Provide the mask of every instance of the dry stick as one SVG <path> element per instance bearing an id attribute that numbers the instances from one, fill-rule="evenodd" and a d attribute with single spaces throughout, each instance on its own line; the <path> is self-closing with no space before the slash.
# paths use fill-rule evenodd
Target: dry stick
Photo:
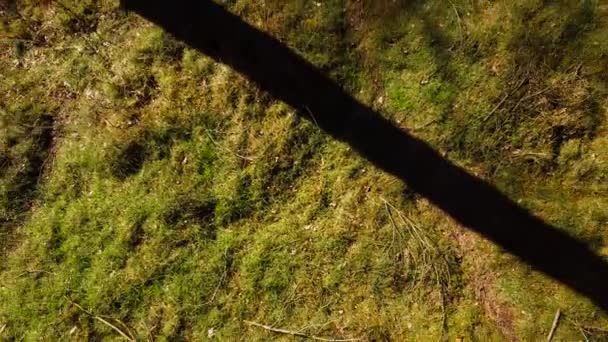
<path id="1" fill-rule="evenodd" d="M 213 139 L 212 135 L 209 133 L 209 129 L 206 128 L 205 131 L 207 135 L 213 144 L 217 147 L 231 153 L 237 157 L 248 161 L 253 162 L 254 160 L 253 158 L 241 155 L 221 145 Z"/>
<path id="2" fill-rule="evenodd" d="M 520 99 L 517 103 L 511 110 L 512 111 L 513 111 L 524 101 L 533 97 L 540 95 L 544 93 L 550 89 L 549 87 L 546 88 L 530 95 L 525 96 Z"/>
<path id="3" fill-rule="evenodd" d="M 114 128 L 120 128 L 120 126 L 113 123 L 107 119 L 104 119 L 103 121 L 110 126 Z"/>
<path id="4" fill-rule="evenodd" d="M 441 296 L 442 321 L 442 337 L 444 337 L 446 333 L 447 335 L 448 329 L 448 318 L 446 308 L 446 296 L 444 286 L 441 282 L 440 279 L 439 272 L 436 267 L 437 266 L 433 265 L 433 271 L 435 272 L 436 282 L 440 292 Z"/>
<path id="5" fill-rule="evenodd" d="M 507 93 L 499 103 L 484 117 L 482 121 L 484 122 L 488 120 L 506 101 L 507 99 L 523 86 L 523 85 L 527 80 L 527 78 L 524 78 L 511 92 Z"/>
<path id="6" fill-rule="evenodd" d="M 585 333 L 583 329 L 579 327 L 578 330 L 579 328 L 580 332 L 582 335 L 585 341 L 586 342 L 590 342 Z"/>
<path id="7" fill-rule="evenodd" d="M 608 329 L 600 328 L 601 327 L 589 326 L 584 326 L 585 329 L 589 331 L 597 331 L 603 333 L 608 333 Z"/>
<path id="8" fill-rule="evenodd" d="M 146 331 L 146 337 L 148 342 L 154 342 L 154 338 L 151 333 L 151 331 L 146 324 L 145 321 L 143 321 L 138 324 Z"/>
<path id="9" fill-rule="evenodd" d="M 305 106 L 305 108 L 311 117 L 313 121 L 317 127 L 318 129 L 319 127 L 319 126 L 312 112 L 308 107 L 309 106 Z"/>
<path id="10" fill-rule="evenodd" d="M 31 43 L 31 44 L 35 43 L 35 41 L 31 39 L 15 38 L 7 37 L 9 38 L 0 38 L 0 42 L 8 41 L 9 42 L 14 42 L 16 41 L 26 43 Z"/>
<path id="11" fill-rule="evenodd" d="M 228 269 L 227 251 L 227 247 L 224 253 L 224 269 L 219 281 L 212 295 L 208 301 L 204 304 L 202 305 L 210 305 L 214 300 L 217 294 L 227 275 Z"/>
<path id="12" fill-rule="evenodd" d="M 0 328 L 0 334 L 2 334 L 6 328 L 7 326 L 7 324 L 5 324 L 1 327 Z"/>
<path id="13" fill-rule="evenodd" d="M 103 323 L 117 332 L 122 336 L 129 341 L 135 342 L 136 340 L 128 335 L 117 327 L 109 322 L 98 316 L 94 316 L 92 317 Z"/>
<path id="14" fill-rule="evenodd" d="M 136 336 L 135 335 L 131 329 L 123 322 L 121 320 L 115 319 L 114 320 L 123 327 L 127 334 L 131 339 L 135 341 L 136 339 L 132 336 Z"/>
<path id="15" fill-rule="evenodd" d="M 586 342 L 590 342 L 585 333 L 584 329 L 580 327 L 577 327 L 582 335 L 585 341 Z"/>
<path id="16" fill-rule="evenodd" d="M 558 325 L 561 315 L 561 310 L 558 309 L 555 316 L 551 329 L 547 338 L 547 341 L 550 342 L 553 340 L 553 337 Z"/>
<path id="17" fill-rule="evenodd" d="M 579 330 L 583 337 L 585 341 L 585 342 L 589 342 L 589 339 L 588 339 L 582 326 L 567 316 L 565 316 L 566 319 Z"/>
<path id="18" fill-rule="evenodd" d="M 117 332 L 128 341 L 135 342 L 135 338 L 132 337 L 128 335 L 120 329 L 106 320 L 96 315 L 85 309 L 77 303 L 73 302 L 71 302 L 72 304 L 85 313 L 91 317 L 98 320 L 99 321 L 111 328 Z M 120 323 L 126 327 L 121 321 Z"/>
<path id="19" fill-rule="evenodd" d="M 579 73 L 583 65 L 582 63 L 579 63 L 575 69 L 574 71 L 575 77 L 578 77 L 579 75 Z"/>
<path id="20" fill-rule="evenodd" d="M 246 320 L 244 320 L 245 323 L 270 331 L 277 333 L 286 334 L 314 340 L 332 342 L 338 342 L 357 341 L 362 340 L 358 338 L 354 339 L 335 339 L 325 338 L 314 336 L 304 334 L 299 332 L 282 329 L 274 328 L 269 326 L 254 322 Z"/>
<path id="21" fill-rule="evenodd" d="M 47 271 L 43 270 L 26 270 L 26 271 L 18 275 L 18 277 L 21 277 L 25 275 L 32 274 L 36 273 L 36 274 L 40 273 L 51 274 L 49 275 L 54 275 L 54 273 L 52 272 Z"/>

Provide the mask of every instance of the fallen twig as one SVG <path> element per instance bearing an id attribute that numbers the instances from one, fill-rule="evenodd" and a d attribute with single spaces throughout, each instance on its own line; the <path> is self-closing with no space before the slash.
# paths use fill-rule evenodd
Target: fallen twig
<path id="1" fill-rule="evenodd" d="M 228 264 L 227 253 L 228 249 L 226 249 L 224 253 L 224 269 L 219 281 L 211 297 L 210 298 L 204 305 L 209 305 L 213 302 L 227 275 L 228 271 Z"/>
<path id="2" fill-rule="evenodd" d="M 524 101 L 533 97 L 540 95 L 544 93 L 550 89 L 551 88 L 547 87 L 535 93 L 522 97 L 517 103 L 511 110 L 512 111 L 513 111 Z"/>
<path id="3" fill-rule="evenodd" d="M 585 330 L 594 331 L 595 331 L 606 334 L 607 332 L 608 334 L 608 329 L 592 326 L 583 326 Z"/>
<path id="4" fill-rule="evenodd" d="M 487 121 L 506 101 L 507 99 L 523 86 L 523 85 L 527 80 L 527 78 L 524 78 L 512 91 L 507 93 L 497 105 L 482 119 L 483 122 Z"/>
<path id="5" fill-rule="evenodd" d="M 131 342 L 135 342 L 137 340 L 133 337 L 132 337 L 130 333 L 128 334 L 116 326 L 99 316 L 95 315 L 91 312 L 85 309 L 77 303 L 71 301 L 72 304 L 80 310 L 82 311 L 91 317 L 97 320 L 114 330 L 127 340 Z M 122 325 L 128 330 L 128 329 L 125 324 L 119 321 L 120 320 L 115 320 L 118 322 Z"/>
<path id="6" fill-rule="evenodd" d="M 350 339 L 336 339 L 326 338 L 309 335 L 304 334 L 299 332 L 283 329 L 274 328 L 269 326 L 254 322 L 246 320 L 243 321 L 250 325 L 254 326 L 270 331 L 277 333 L 286 334 L 314 340 L 332 342 L 360 341 L 360 338 Z"/>
<path id="7" fill-rule="evenodd" d="M 589 338 L 588 340 L 586 333 L 585 335 L 585 329 L 578 323 L 567 316 L 565 316 L 566 320 L 567 320 L 579 330 L 585 341 L 585 342 L 589 342 Z"/>
<path id="8" fill-rule="evenodd" d="M 120 128 L 120 126 L 113 123 L 107 119 L 104 119 L 103 121 L 110 126 L 116 128 Z"/>
<path id="9" fill-rule="evenodd" d="M 551 342 L 553 339 L 554 334 L 557 328 L 561 315 L 561 310 L 558 309 L 554 318 L 553 323 L 548 336 L 547 339 L 548 342 Z"/>
<path id="10" fill-rule="evenodd" d="M 30 274 L 37 274 L 41 273 L 53 275 L 55 274 L 52 272 L 47 271 L 43 270 L 26 270 L 26 271 L 18 275 L 20 276 L 17 277 L 21 277 Z"/>
<path id="11" fill-rule="evenodd" d="M 254 161 L 254 159 L 253 158 L 241 155 L 221 145 L 217 142 L 215 140 L 209 132 L 209 129 L 205 129 L 205 132 L 211 141 L 215 146 L 224 150 L 231 153 L 237 157 L 250 162 Z"/>
<path id="12" fill-rule="evenodd" d="M 305 108 L 311 117 L 314 123 L 317 127 L 318 129 L 319 127 L 318 123 L 317 121 L 311 110 L 307 107 L 309 106 L 305 106 Z"/>
<path id="13" fill-rule="evenodd" d="M 151 332 L 156 328 L 156 325 L 151 328 L 153 329 L 148 328 L 147 324 L 143 321 L 139 323 L 140 327 L 144 328 L 143 329 L 146 333 L 146 337 L 148 342 L 154 342 L 154 337 Z"/>
<path id="14" fill-rule="evenodd" d="M 504 103 L 510 95 L 510 93 L 507 93 L 497 105 L 486 115 L 482 121 L 484 122 L 488 120 Z"/>

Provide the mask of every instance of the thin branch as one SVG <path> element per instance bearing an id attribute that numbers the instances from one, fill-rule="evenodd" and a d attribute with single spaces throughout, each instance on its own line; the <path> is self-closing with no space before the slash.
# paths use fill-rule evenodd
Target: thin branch
<path id="1" fill-rule="evenodd" d="M 99 321 L 114 330 L 127 340 L 131 342 L 135 342 L 137 340 L 136 339 L 123 331 L 111 323 L 101 317 L 100 317 L 85 309 L 77 303 L 74 302 L 70 300 L 71 303 L 76 307 L 91 317 Z M 126 327 L 126 325 L 125 324 L 117 320 L 116 321 L 122 323 L 120 324 Z"/>
<path id="2" fill-rule="evenodd" d="M 442 320 L 442 336 L 446 336 L 448 332 L 448 317 L 446 307 L 447 297 L 446 299 L 445 287 L 443 283 L 442 283 L 440 279 L 439 271 L 436 266 L 437 265 L 433 265 L 433 269 L 435 273 L 436 281 L 438 287 L 440 292 L 441 298 Z"/>
<path id="3" fill-rule="evenodd" d="M 44 270 L 26 270 L 26 271 L 18 275 L 20 276 L 17 277 L 20 277 L 31 274 L 37 274 L 42 273 L 46 274 L 55 275 L 53 274 L 55 273 Z"/>
<path id="4" fill-rule="evenodd" d="M 0 41 L 17 42 L 18 42 L 33 44 L 37 42 L 32 39 L 17 38 L 9 37 L 3 37 L 5 38 L 0 38 Z"/>
<path id="5" fill-rule="evenodd" d="M 484 122 L 486 122 L 506 101 L 509 97 L 513 95 L 516 91 L 520 89 L 527 80 L 527 78 L 524 78 L 512 91 L 507 93 L 499 103 L 481 120 Z"/>
<path id="6" fill-rule="evenodd" d="M 589 338 L 588 340 L 586 333 L 585 335 L 585 329 L 579 324 L 578 323 L 567 316 L 565 316 L 566 320 L 567 320 L 579 330 L 585 341 L 585 342 L 589 342 Z"/>
<path id="7" fill-rule="evenodd" d="M 305 108 L 311 117 L 313 121 L 317 127 L 318 129 L 319 127 L 318 123 L 317 121 L 311 110 L 310 110 L 308 106 L 305 106 Z"/>
<path id="8" fill-rule="evenodd" d="M 109 322 L 98 316 L 93 316 L 93 318 L 94 318 L 111 328 L 117 332 L 127 340 L 130 341 L 135 342 L 136 340 L 128 335 L 117 327 Z"/>
<path id="9" fill-rule="evenodd" d="M 597 331 L 604 334 L 608 333 L 608 329 L 592 326 L 583 326 L 586 330 L 595 331 Z"/>
<path id="10" fill-rule="evenodd" d="M 121 128 L 120 126 L 113 123 L 107 119 L 102 120 L 108 125 L 114 128 Z"/>
<path id="11" fill-rule="evenodd" d="M 146 321 L 141 321 L 139 324 L 143 329 L 146 333 L 146 337 L 148 342 L 154 342 L 154 335 L 153 337 L 152 332 L 156 327 L 158 325 L 154 325 L 150 330 L 145 322 Z"/>
<path id="12" fill-rule="evenodd" d="M 222 149 L 231 153 L 237 157 L 247 161 L 253 162 L 254 160 L 253 158 L 241 155 L 221 145 L 217 142 L 215 140 L 209 132 L 209 128 L 208 130 L 206 127 L 205 132 L 213 144 L 217 146 L 218 148 Z"/>
<path id="13" fill-rule="evenodd" d="M 136 341 L 135 337 L 134 339 L 135 334 L 133 332 L 125 323 L 120 320 L 116 319 L 113 320 L 115 321 L 123 327 L 129 337 Z"/>
<path id="14" fill-rule="evenodd" d="M 517 103 L 511 110 L 512 111 L 513 111 L 524 101 L 533 97 L 540 95 L 551 89 L 548 87 L 530 95 L 525 96 L 520 99 Z"/>
<path id="15" fill-rule="evenodd" d="M 305 334 L 300 332 L 283 329 L 273 328 L 273 327 L 254 322 L 246 320 L 244 320 L 245 323 L 254 326 L 273 332 L 277 333 L 290 335 L 309 339 L 321 341 L 332 342 L 338 342 L 357 341 L 361 340 L 360 338 L 352 339 L 335 339 L 319 337 Z"/>
<path id="16" fill-rule="evenodd" d="M 228 272 L 228 260 L 227 253 L 228 249 L 227 247 L 224 253 L 224 269 L 219 281 L 211 297 L 210 298 L 204 305 L 210 305 L 214 300 L 226 277 Z"/>
<path id="17" fill-rule="evenodd" d="M 547 339 L 548 342 L 551 342 L 553 339 L 554 334 L 557 328 L 561 315 L 561 311 L 562 310 L 558 309 L 555 315 L 555 317 L 553 321 L 553 323 L 548 336 Z"/>

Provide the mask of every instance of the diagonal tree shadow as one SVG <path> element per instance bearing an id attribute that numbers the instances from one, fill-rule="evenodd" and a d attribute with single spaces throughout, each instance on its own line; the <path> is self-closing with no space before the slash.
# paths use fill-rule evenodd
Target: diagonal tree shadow
<path id="1" fill-rule="evenodd" d="M 408 134 L 374 111 L 356 100 L 313 66 L 272 37 L 247 24 L 211 0 L 186 0 L 175 3 L 159 0 L 122 0 L 123 7 L 139 14 L 162 27 L 179 39 L 219 62 L 231 66 L 277 98 L 296 108 L 305 119 L 314 121 L 318 126 L 333 137 L 346 143 L 381 169 L 398 177 L 461 224 L 484 236 L 532 266 L 586 296 L 602 309 L 608 313 L 608 264 L 581 242 L 527 212 L 493 187 L 446 160 L 426 143 Z"/>

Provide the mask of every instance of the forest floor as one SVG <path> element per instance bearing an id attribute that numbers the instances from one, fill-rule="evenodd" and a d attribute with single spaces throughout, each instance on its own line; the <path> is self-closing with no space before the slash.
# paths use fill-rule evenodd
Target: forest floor
<path id="1" fill-rule="evenodd" d="M 608 317 L 584 298 L 524 264 L 505 251 L 462 227 L 398 180 L 385 173 L 237 73 L 177 41 L 147 21 L 120 8 L 117 0 L 0 1 L 0 340 L 176 340 L 259 340 L 295 338 L 247 322 L 324 338 L 378 341 L 474 340 L 545 340 L 558 309 L 562 313 L 555 340 L 608 340 Z M 359 99 L 413 135 L 425 140 L 449 160 L 488 182 L 535 215 L 588 244 L 596 253 L 608 257 L 608 3 L 602 0 L 395 1 L 329 0 L 228 0 L 221 3 L 250 24 L 280 40 Z"/>

